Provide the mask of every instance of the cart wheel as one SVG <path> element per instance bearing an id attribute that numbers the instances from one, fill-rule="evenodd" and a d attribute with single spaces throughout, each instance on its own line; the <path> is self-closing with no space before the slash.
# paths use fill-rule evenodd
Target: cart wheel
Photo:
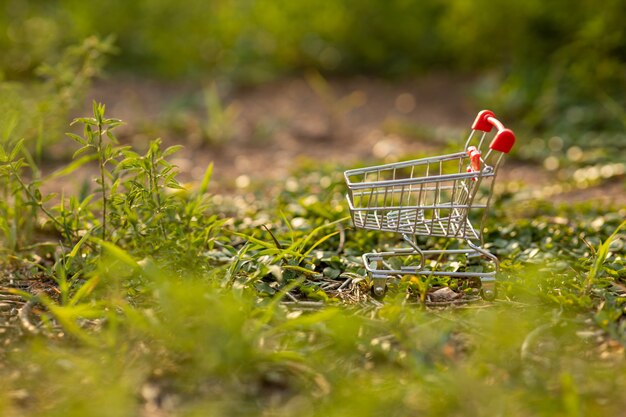
<path id="1" fill-rule="evenodd" d="M 490 288 L 482 288 L 480 291 L 480 296 L 486 301 L 493 301 L 496 299 L 497 295 L 497 289 L 495 285 L 491 286 L 488 287 Z"/>
<path id="2" fill-rule="evenodd" d="M 382 284 L 374 283 L 371 288 L 370 292 L 372 297 L 378 301 L 382 301 L 386 295 L 387 294 L 388 288 L 386 284 Z"/>

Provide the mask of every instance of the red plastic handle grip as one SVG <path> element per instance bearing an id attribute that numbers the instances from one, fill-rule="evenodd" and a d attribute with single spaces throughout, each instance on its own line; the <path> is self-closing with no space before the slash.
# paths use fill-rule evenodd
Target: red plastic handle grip
<path id="1" fill-rule="evenodd" d="M 481 160 L 480 162 L 481 155 L 480 151 L 474 146 L 470 146 L 467 150 L 467 153 L 469 157 L 470 161 L 470 167 L 467 168 L 470 169 L 475 172 L 479 172 L 480 170 L 480 166 Z"/>
<path id="2" fill-rule="evenodd" d="M 480 130 L 486 132 L 490 132 L 494 126 L 495 126 L 498 131 L 494 138 L 489 146 L 490 149 L 505 153 L 509 153 L 515 142 L 515 134 L 509 129 L 505 128 L 503 124 L 497 119 L 492 111 L 484 110 L 479 112 L 472 126 L 472 130 Z"/>

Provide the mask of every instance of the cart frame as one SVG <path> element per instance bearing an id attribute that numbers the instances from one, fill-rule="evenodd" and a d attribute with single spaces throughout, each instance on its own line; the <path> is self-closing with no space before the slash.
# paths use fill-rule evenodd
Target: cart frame
<path id="1" fill-rule="evenodd" d="M 469 135 L 461 152 L 349 170 L 345 171 L 344 175 L 349 191 L 346 195 L 353 223 L 356 228 L 401 234 L 409 247 L 383 252 L 365 253 L 362 257 L 367 272 L 373 283 L 374 295 L 383 296 L 388 278 L 406 275 L 419 275 L 448 276 L 462 279 L 477 278 L 482 282 L 493 282 L 499 269 L 498 258 L 483 247 L 485 243 L 483 238 L 484 224 L 491 201 L 496 177 L 503 161 L 504 154 L 508 154 L 515 142 L 515 135 L 500 122 L 490 110 L 483 110 L 477 115 Z M 429 257 L 457 256 L 462 254 L 467 258 L 478 257 L 486 259 L 491 265 L 488 271 L 448 271 L 430 267 L 427 263 Z M 452 238 L 464 243 L 467 247 L 455 249 L 421 249 L 417 236 Z M 392 257 L 419 257 L 419 262 L 397 268 L 390 263 Z M 488 136 L 495 126 L 496 131 L 489 143 Z M 473 225 L 477 218 L 479 222 L 478 228 Z"/>

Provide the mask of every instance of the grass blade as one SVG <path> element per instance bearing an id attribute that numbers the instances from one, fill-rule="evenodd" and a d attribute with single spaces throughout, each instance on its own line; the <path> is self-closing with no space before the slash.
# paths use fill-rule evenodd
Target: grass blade
<path id="1" fill-rule="evenodd" d="M 609 253 L 610 248 L 612 241 L 616 238 L 618 234 L 622 229 L 626 227 L 626 219 L 615 230 L 603 243 L 601 243 L 597 251 L 596 258 L 585 280 L 584 291 L 588 293 L 595 282 L 598 276 L 602 266 L 606 260 Z"/>

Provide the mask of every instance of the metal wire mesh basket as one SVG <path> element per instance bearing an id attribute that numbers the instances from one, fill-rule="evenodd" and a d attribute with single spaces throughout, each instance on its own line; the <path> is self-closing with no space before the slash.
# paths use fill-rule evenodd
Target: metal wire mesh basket
<path id="1" fill-rule="evenodd" d="M 515 141 L 515 135 L 500 122 L 491 111 L 483 110 L 478 115 L 462 151 L 455 153 L 401 162 L 348 170 L 344 174 L 349 191 L 347 198 L 354 226 L 358 228 L 401 234 L 410 247 L 386 252 L 373 252 L 362 255 L 368 273 L 374 282 L 374 294 L 384 293 L 387 278 L 409 274 L 442 275 L 461 278 L 479 278 L 482 282 L 494 280 L 499 268 L 498 258 L 484 249 L 483 232 L 485 219 L 493 191 L 493 185 L 504 155 L 510 151 Z M 492 265 L 486 270 L 438 270 L 427 264 L 427 258 L 434 256 L 440 257 L 450 255 L 463 255 L 467 257 L 483 257 Z M 459 239 L 467 244 L 467 248 L 428 250 L 422 250 L 418 244 L 417 236 L 429 236 Z M 389 262 L 394 257 L 409 258 L 413 264 L 397 266 L 397 262 Z M 495 133 L 490 142 L 488 136 L 496 127 Z"/>

